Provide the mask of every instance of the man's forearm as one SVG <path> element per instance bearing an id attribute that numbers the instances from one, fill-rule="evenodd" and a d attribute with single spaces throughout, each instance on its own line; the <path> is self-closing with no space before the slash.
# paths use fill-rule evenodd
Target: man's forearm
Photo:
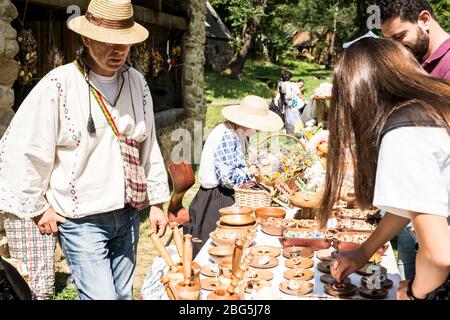
<path id="1" fill-rule="evenodd" d="M 361 249 L 365 256 L 369 258 L 381 247 L 397 235 L 410 221 L 409 219 L 396 215 L 388 213 L 387 212 L 376 229 L 368 239 L 362 244 Z"/>

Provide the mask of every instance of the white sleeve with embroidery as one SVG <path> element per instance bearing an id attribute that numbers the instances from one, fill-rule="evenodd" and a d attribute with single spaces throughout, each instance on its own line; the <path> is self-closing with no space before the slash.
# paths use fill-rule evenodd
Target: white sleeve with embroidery
<path id="1" fill-rule="evenodd" d="M 45 212 L 49 206 L 45 196 L 54 164 L 58 127 L 59 94 L 56 82 L 52 82 L 47 74 L 33 89 L 23 102 L 4 135 L 0 141 L 0 210 L 13 214 L 21 218 L 33 218 Z"/>
<path id="2" fill-rule="evenodd" d="M 144 95 L 143 99 L 144 103 L 144 109 L 146 113 L 146 124 L 150 134 L 144 144 L 143 151 L 144 167 L 147 178 L 147 187 L 149 202 L 150 205 L 158 204 L 166 202 L 170 200 L 170 193 L 168 181 L 168 177 L 164 162 L 156 136 L 153 108 L 153 100 L 147 84 L 144 79 Z"/>

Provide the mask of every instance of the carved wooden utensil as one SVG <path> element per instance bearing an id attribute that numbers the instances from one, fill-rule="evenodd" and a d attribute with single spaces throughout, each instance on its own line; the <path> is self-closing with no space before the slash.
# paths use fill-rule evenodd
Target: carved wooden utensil
<path id="1" fill-rule="evenodd" d="M 171 272 L 178 272 L 178 268 L 175 265 L 171 257 L 166 248 L 162 243 L 160 239 L 157 235 L 152 229 L 150 232 L 150 238 L 154 246 L 158 252 L 163 258 L 166 263 L 169 267 Z"/>
<path id="2" fill-rule="evenodd" d="M 170 225 L 173 231 L 173 237 L 177 251 L 179 255 L 180 258 L 180 260 L 183 255 L 183 237 L 182 232 L 179 228 L 179 224 L 175 222 L 170 223 Z"/>
<path id="3" fill-rule="evenodd" d="M 242 259 L 244 243 L 244 241 L 240 239 L 237 239 L 235 242 L 235 246 L 232 259 L 232 274 L 236 274 L 236 273 L 240 267 Z"/>
<path id="4" fill-rule="evenodd" d="M 192 268 L 191 268 L 193 252 L 192 239 L 192 235 L 188 234 L 184 235 L 183 257 L 183 265 L 184 281 L 184 285 L 188 287 L 191 283 L 191 276 Z"/>

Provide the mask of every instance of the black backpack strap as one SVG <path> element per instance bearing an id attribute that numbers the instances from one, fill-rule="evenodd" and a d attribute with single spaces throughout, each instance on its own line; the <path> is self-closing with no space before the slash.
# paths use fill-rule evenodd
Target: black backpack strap
<path id="1" fill-rule="evenodd" d="M 381 139 L 389 132 L 396 129 L 403 127 L 442 127 L 433 119 L 424 112 L 424 111 L 417 107 L 402 107 L 390 115 L 381 133 Z"/>

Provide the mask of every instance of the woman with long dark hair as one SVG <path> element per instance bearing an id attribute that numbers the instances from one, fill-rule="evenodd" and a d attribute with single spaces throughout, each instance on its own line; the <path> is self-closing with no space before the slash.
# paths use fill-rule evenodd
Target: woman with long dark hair
<path id="1" fill-rule="evenodd" d="M 332 213 L 333 205 L 340 192 L 345 173 L 346 154 L 351 154 L 354 168 L 354 186 L 357 203 L 362 208 L 374 206 L 387 211 L 378 227 L 360 249 L 339 255 L 331 267 L 333 276 L 340 281 L 366 263 L 373 253 L 386 242 L 391 240 L 411 219 L 419 242 L 415 278 L 401 283 L 396 294 L 399 299 L 424 299 L 447 279 L 450 269 L 450 232 L 448 227 L 450 207 L 450 82 L 430 77 L 421 67 L 410 52 L 398 43 L 385 39 L 366 38 L 357 42 L 345 51 L 334 72 L 333 91 L 329 117 L 330 133 L 326 180 L 323 200 L 318 214 L 323 226 Z"/>

